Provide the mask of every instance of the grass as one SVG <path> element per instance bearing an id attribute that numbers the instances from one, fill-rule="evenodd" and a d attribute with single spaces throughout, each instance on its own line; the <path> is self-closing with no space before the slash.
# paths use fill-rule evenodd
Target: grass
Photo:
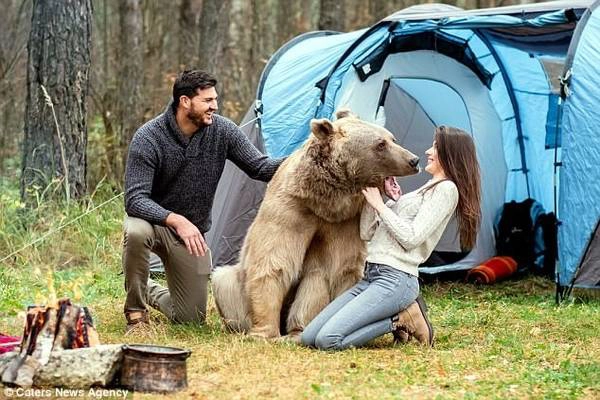
<path id="1" fill-rule="evenodd" d="M 124 337 L 122 310 L 124 294 L 120 263 L 122 202 L 119 198 L 0 264 L 0 332 L 21 335 L 24 308 L 30 304 L 43 304 L 54 296 L 67 296 L 91 308 L 102 342 L 107 343 L 150 343 L 183 347 L 193 350 L 187 365 L 189 388 L 169 398 L 227 399 L 290 398 L 356 399 L 419 398 L 447 399 L 460 398 L 526 398 L 539 399 L 600 398 L 600 301 L 596 298 L 579 298 L 557 307 L 554 303 L 554 287 L 551 282 L 537 278 L 504 282 L 493 286 L 477 287 L 454 282 L 427 284 L 423 290 L 437 334 L 436 348 L 424 349 L 412 344 L 393 346 L 391 336 L 380 338 L 365 348 L 338 352 L 321 352 L 289 344 L 258 341 L 224 332 L 211 298 L 206 325 L 172 325 L 158 313 L 152 312 L 153 331 L 149 335 Z M 25 210 L 18 200 L 17 189 L 3 184 L 0 205 L 0 259 L 114 195 L 101 186 L 91 199 L 68 206 L 40 201 L 38 210 Z M 165 396 L 135 393 L 135 398 L 161 398 Z"/>

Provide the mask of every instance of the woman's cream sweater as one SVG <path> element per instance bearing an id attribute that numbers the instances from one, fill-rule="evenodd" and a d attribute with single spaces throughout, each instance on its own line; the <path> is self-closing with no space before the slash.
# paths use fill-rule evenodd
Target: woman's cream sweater
<path id="1" fill-rule="evenodd" d="M 369 241 L 367 248 L 367 261 L 372 263 L 385 264 L 418 277 L 418 266 L 428 258 L 440 239 L 458 203 L 458 191 L 456 186 L 451 180 L 444 180 L 428 190 L 420 189 L 401 196 L 396 202 L 391 200 L 386 203 L 387 207 L 380 215 L 366 202 L 362 211 L 360 226 L 361 239 Z"/>

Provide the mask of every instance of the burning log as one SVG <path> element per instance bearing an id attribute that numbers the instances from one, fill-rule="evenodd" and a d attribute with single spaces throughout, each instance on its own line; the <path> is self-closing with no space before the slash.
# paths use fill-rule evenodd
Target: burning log
<path id="1" fill-rule="evenodd" d="M 26 317 L 24 330 L 19 353 L 8 365 L 2 374 L 2 382 L 25 387 L 32 386 L 34 376 L 38 370 L 48 364 L 51 354 L 56 351 L 84 348 L 99 345 L 99 339 L 90 314 L 86 307 L 81 307 L 71 304 L 70 299 L 61 299 L 56 306 L 38 307 L 29 307 Z"/>

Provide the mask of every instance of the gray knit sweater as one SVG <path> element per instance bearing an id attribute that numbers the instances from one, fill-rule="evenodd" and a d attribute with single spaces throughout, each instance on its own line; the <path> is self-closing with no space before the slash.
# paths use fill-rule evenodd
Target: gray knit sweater
<path id="1" fill-rule="evenodd" d="M 165 221 L 169 213 L 173 212 L 182 215 L 192 222 L 203 234 L 211 228 L 211 211 L 216 189 L 227 159 L 231 161 L 253 179 L 269 181 L 283 159 L 272 159 L 260 153 L 238 127 L 227 118 L 213 114 L 213 124 L 200 129 L 190 138 L 186 138 L 181 132 L 177 124 L 171 103 L 164 112 L 138 129 L 135 134 L 130 145 L 125 175 L 125 209 L 129 216 L 141 218 L 153 224 L 165 225 Z"/>

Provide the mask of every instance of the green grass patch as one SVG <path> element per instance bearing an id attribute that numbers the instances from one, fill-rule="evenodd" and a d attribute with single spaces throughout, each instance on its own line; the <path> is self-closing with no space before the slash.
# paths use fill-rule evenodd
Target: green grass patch
<path id="1" fill-rule="evenodd" d="M 338 352 L 322 352 L 284 343 L 263 342 L 224 332 L 211 298 L 206 325 L 172 325 L 159 313 L 152 311 L 152 333 L 143 336 L 125 337 L 122 310 L 124 295 L 121 261 L 122 197 L 89 214 L 85 213 L 115 195 L 110 188 L 100 186 L 91 199 L 69 205 L 41 203 L 36 210 L 26 210 L 18 200 L 18 191 L 13 187 L 2 187 L 0 207 L 0 259 L 76 218 L 80 220 L 0 263 L 0 331 L 20 336 L 26 305 L 45 303 L 54 296 L 72 298 L 75 302 L 90 307 L 103 343 L 152 343 L 189 348 L 193 353 L 188 362 L 188 389 L 170 398 L 274 398 L 377 399 L 410 398 L 445 399 L 515 398 L 550 399 L 600 398 L 600 301 L 595 297 L 554 305 L 554 283 L 537 278 L 505 282 L 492 286 L 478 287 L 455 282 L 431 283 L 423 288 L 437 336 L 436 348 L 424 349 L 412 344 L 393 346 L 391 335 L 376 340 L 365 348 Z M 164 398 L 157 395 L 140 395 L 139 398 Z"/>

